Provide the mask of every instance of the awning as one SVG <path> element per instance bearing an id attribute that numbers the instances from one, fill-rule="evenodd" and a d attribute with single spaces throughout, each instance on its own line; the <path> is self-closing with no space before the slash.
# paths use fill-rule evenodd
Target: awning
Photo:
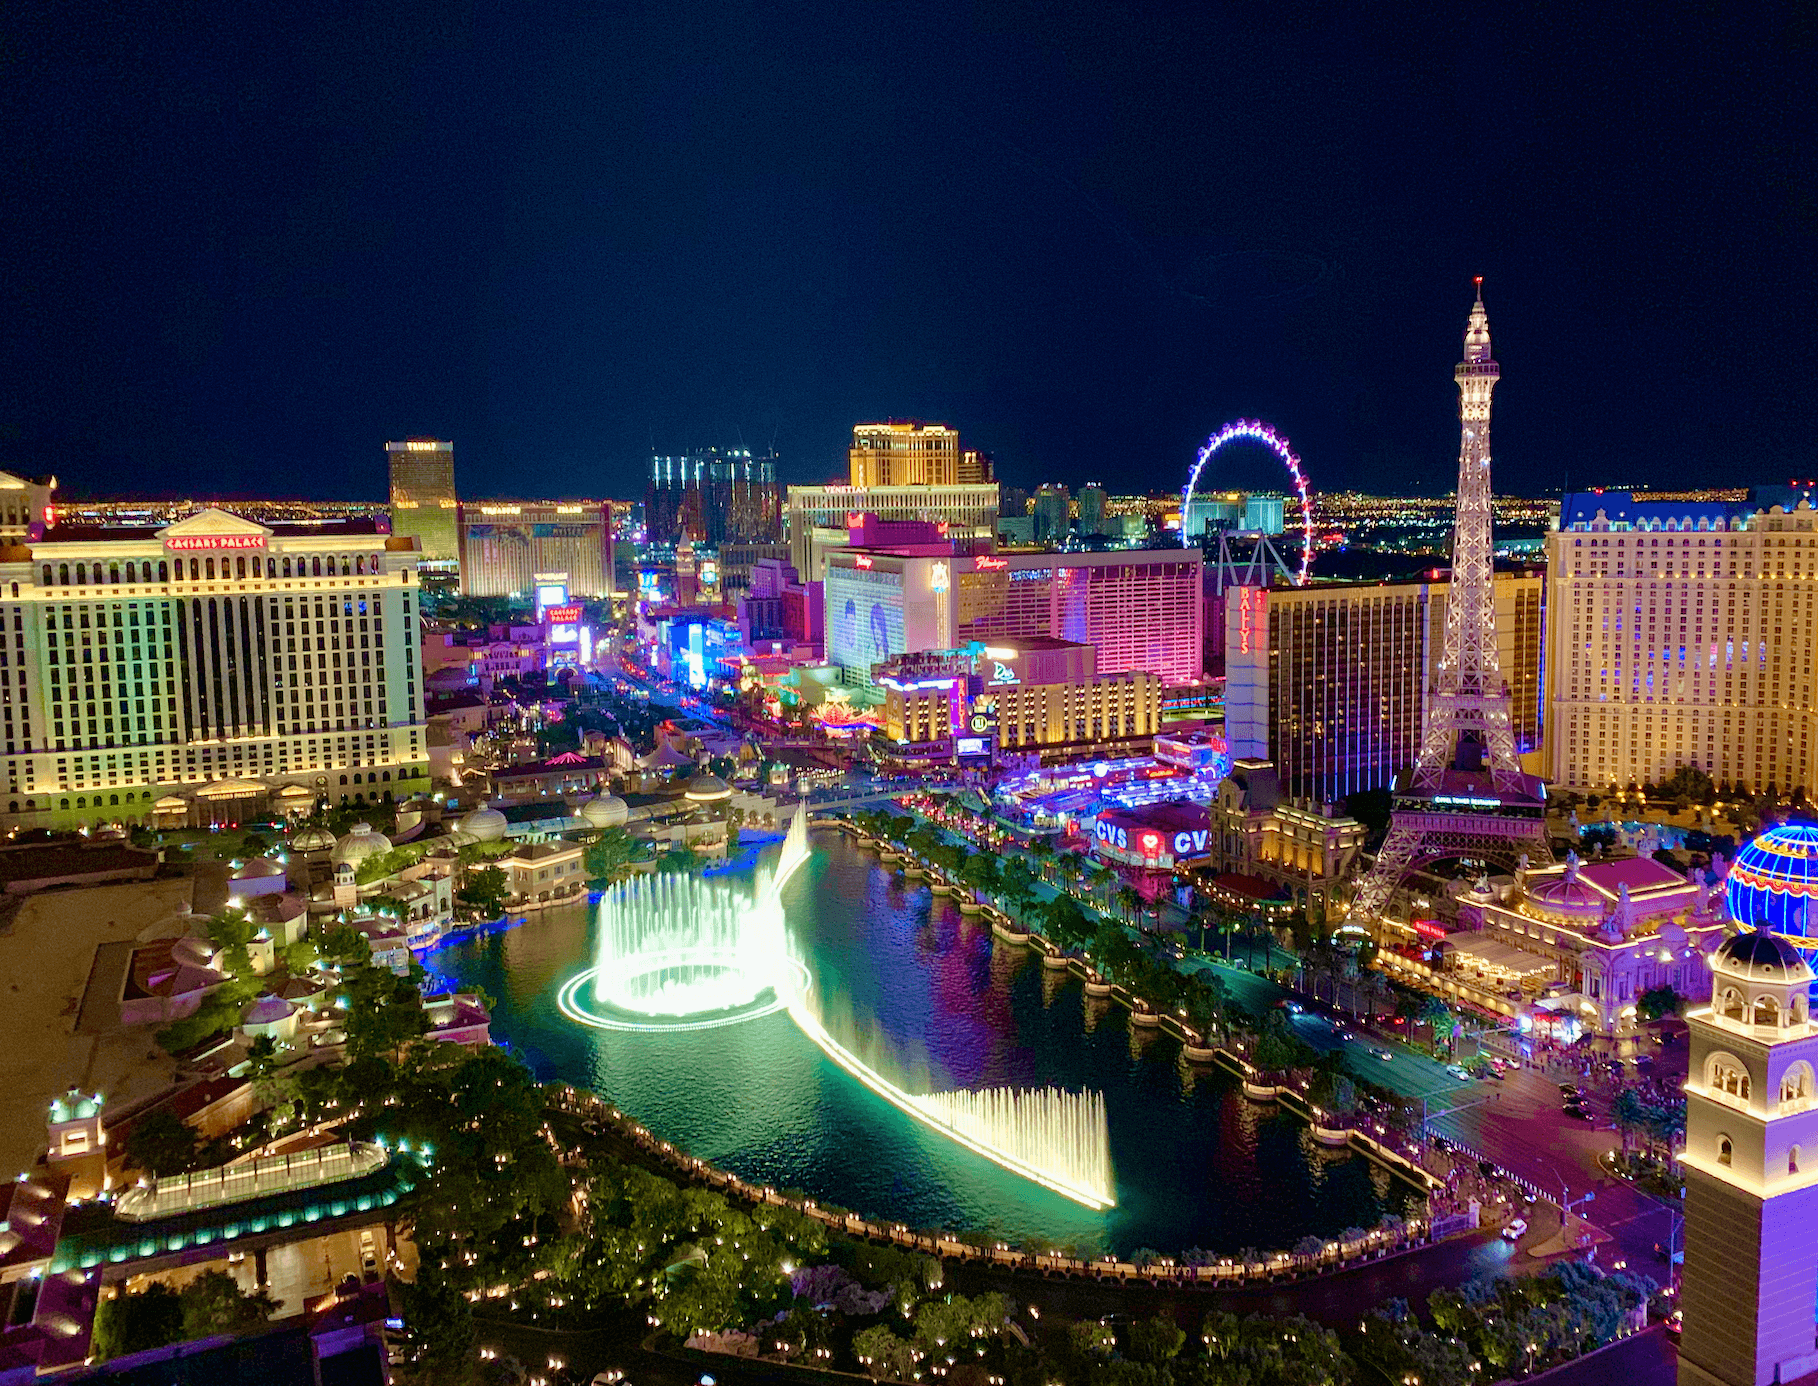
<path id="1" fill-rule="evenodd" d="M 1521 976 L 1539 972 L 1552 973 L 1556 968 L 1555 962 L 1479 933 L 1464 931 L 1449 934 L 1445 942 L 1464 958 L 1483 967 Z"/>

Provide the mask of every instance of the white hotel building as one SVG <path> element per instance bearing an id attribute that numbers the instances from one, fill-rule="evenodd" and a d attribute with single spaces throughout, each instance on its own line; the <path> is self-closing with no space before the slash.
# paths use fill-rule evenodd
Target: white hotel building
<path id="1" fill-rule="evenodd" d="M 1748 501 L 1722 503 L 1640 499 L 1627 492 L 1575 493 L 1564 496 L 1559 526 L 1547 536 L 1547 745 L 1549 777 L 1559 786 L 1590 790 L 1662 781 L 1681 765 L 1697 766 L 1717 781 L 1762 790 L 1818 790 L 1818 517 L 1805 490 L 1757 487 Z"/>
<path id="2" fill-rule="evenodd" d="M 29 826 L 242 821 L 306 809 L 322 798 L 332 804 L 381 801 L 427 790 L 429 783 L 418 652 L 417 541 L 350 525 L 268 527 L 210 508 L 161 530 L 50 527 L 39 540 L 0 545 L 0 743 L 4 748 L 4 822 Z"/>

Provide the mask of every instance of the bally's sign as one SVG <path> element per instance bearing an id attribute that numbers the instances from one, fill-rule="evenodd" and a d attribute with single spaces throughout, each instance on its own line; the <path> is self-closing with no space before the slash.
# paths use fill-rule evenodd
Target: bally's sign
<path id="1" fill-rule="evenodd" d="M 199 535 L 165 536 L 164 547 L 170 551 L 262 550 L 267 548 L 267 536 L 263 534 L 236 534 L 232 535 Z"/>

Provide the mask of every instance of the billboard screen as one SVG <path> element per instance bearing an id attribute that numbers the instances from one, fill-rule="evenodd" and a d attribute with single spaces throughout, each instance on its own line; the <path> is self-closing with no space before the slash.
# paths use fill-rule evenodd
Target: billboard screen
<path id="1" fill-rule="evenodd" d="M 828 662 L 868 677 L 871 667 L 895 654 L 905 653 L 902 578 L 900 572 L 829 564 L 825 579 L 826 645 Z"/>

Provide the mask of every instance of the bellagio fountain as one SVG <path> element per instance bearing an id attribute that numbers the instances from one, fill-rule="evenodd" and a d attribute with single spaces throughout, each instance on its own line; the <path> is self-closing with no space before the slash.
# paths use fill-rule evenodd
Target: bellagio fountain
<path id="1" fill-rule="evenodd" d="M 831 1034 L 821 1014 L 811 974 L 789 934 L 783 890 L 810 857 L 805 811 L 799 806 L 776 859 L 759 867 L 747 891 L 724 879 L 690 875 L 650 876 L 616 886 L 598 901 L 594 966 L 569 979 L 558 997 L 563 1014 L 580 1025 L 653 1034 L 742 1024 L 783 1011 L 838 1067 L 917 1122 L 986 1159 L 1092 1209 L 1107 1209 L 1116 1201 L 1103 1096 L 1053 1088 L 915 1093 Z"/>

